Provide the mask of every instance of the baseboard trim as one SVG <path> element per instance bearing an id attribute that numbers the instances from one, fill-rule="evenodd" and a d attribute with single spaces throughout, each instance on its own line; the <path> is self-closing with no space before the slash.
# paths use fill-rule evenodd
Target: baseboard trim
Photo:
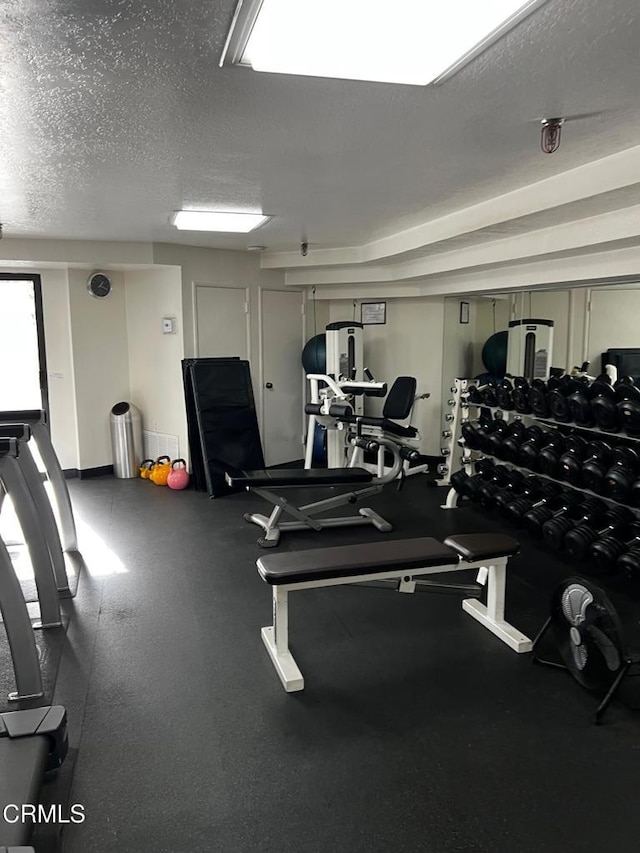
<path id="1" fill-rule="evenodd" d="M 85 469 L 81 469 L 76 472 L 79 479 L 86 479 L 109 475 L 114 475 L 113 465 L 108 465 Z"/>
<path id="2" fill-rule="evenodd" d="M 79 474 L 77 467 L 72 469 L 63 469 L 63 475 L 65 479 L 71 479 L 78 478 Z M 46 473 L 44 473 L 42 478 L 46 480 Z"/>

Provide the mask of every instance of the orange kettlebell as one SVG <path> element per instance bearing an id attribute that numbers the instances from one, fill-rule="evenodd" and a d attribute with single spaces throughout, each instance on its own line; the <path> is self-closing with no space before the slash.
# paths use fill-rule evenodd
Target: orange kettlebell
<path id="1" fill-rule="evenodd" d="M 154 459 L 146 459 L 141 462 L 139 472 L 139 476 L 143 479 L 148 479 L 150 476 L 151 470 L 154 464 Z"/>
<path id="2" fill-rule="evenodd" d="M 168 477 L 171 467 L 171 462 L 169 456 L 164 455 L 157 458 L 150 472 L 149 478 L 155 485 L 166 486 Z"/>
<path id="3" fill-rule="evenodd" d="M 167 483 L 168 487 L 175 490 L 181 490 L 186 488 L 189 483 L 189 474 L 186 467 L 186 463 L 184 459 L 180 458 L 175 460 L 171 463 L 171 469 L 168 476 Z"/>

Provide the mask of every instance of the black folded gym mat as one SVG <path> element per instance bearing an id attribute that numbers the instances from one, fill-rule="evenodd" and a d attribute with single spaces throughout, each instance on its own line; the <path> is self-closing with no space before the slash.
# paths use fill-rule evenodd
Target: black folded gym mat
<path id="1" fill-rule="evenodd" d="M 225 473 L 239 473 L 244 470 L 265 468 L 252 387 L 249 362 L 238 358 L 199 358 L 182 360 L 193 485 L 196 490 L 205 491 L 212 497 L 222 496 L 232 491 L 225 481 Z"/>

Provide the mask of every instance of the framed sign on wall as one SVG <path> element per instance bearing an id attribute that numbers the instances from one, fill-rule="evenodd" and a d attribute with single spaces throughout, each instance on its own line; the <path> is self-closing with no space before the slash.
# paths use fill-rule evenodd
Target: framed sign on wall
<path id="1" fill-rule="evenodd" d="M 469 313 L 469 303 L 464 301 L 460 302 L 460 316 L 459 320 L 460 324 L 469 324 L 470 320 L 469 319 L 470 314 Z"/>
<path id="2" fill-rule="evenodd" d="M 380 324 L 386 324 L 386 302 L 363 302 L 361 305 L 361 321 L 363 325 Z"/>

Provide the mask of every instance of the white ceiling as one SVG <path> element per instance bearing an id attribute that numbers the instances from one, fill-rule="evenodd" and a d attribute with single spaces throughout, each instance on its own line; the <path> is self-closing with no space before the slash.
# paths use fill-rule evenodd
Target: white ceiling
<path id="1" fill-rule="evenodd" d="M 234 0 L 3 0 L 0 11 L 0 216 L 7 237 L 156 241 L 241 249 L 258 242 L 273 251 L 295 250 L 304 238 L 315 248 L 359 245 L 638 144 L 640 11 L 637 0 L 552 0 L 445 84 L 427 88 L 261 74 L 239 67 L 219 69 L 218 63 L 235 5 Z M 207 235 L 176 231 L 168 222 L 171 211 L 180 208 L 260 208 L 276 218 L 252 235 Z M 565 125 L 561 149 L 551 157 L 540 152 L 539 121 L 541 116 L 595 114 Z"/>

